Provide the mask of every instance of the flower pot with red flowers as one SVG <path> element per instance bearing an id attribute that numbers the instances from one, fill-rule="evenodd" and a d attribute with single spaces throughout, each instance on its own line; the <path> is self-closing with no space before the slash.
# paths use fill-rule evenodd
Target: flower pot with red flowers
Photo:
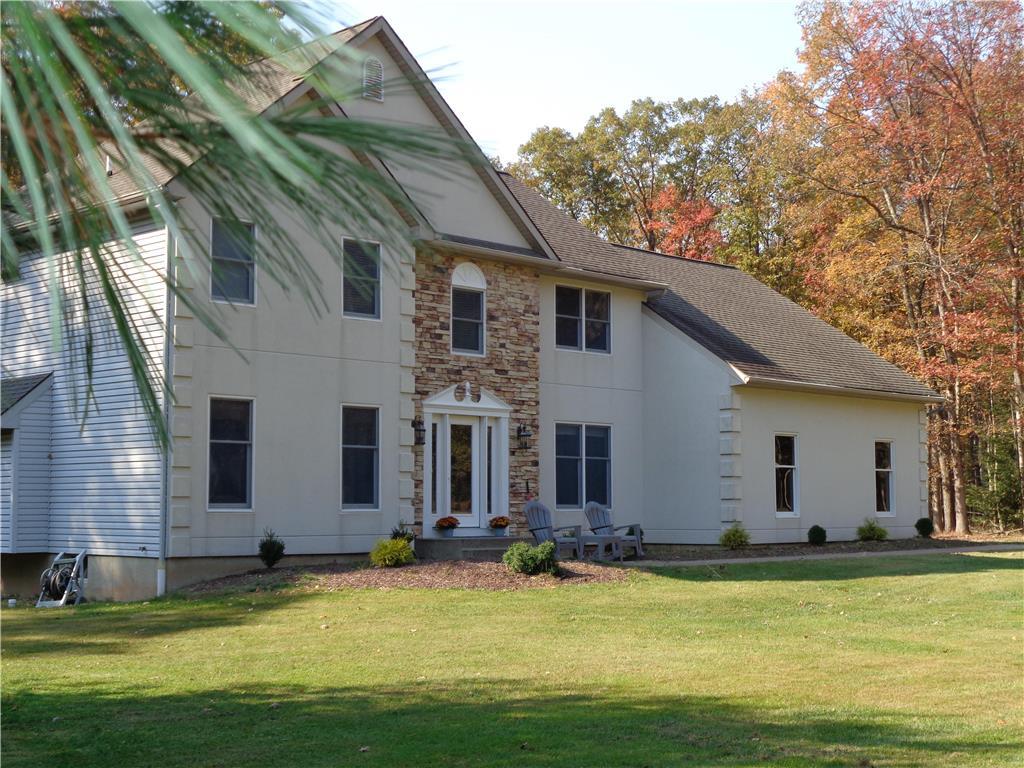
<path id="1" fill-rule="evenodd" d="M 492 535 L 499 536 L 506 536 L 511 520 L 506 516 L 497 516 L 489 519 L 489 525 Z"/>
<path id="2" fill-rule="evenodd" d="M 434 528 L 439 532 L 441 536 L 448 537 L 452 537 L 456 528 L 460 525 L 459 520 L 453 516 L 446 516 L 438 519 L 435 523 Z"/>

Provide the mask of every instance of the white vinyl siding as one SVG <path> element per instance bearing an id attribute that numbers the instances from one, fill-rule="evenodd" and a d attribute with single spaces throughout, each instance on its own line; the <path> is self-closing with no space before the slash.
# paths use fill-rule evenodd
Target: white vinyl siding
<path id="1" fill-rule="evenodd" d="M 22 262 L 20 278 L 2 287 L 2 328 L 4 375 L 19 376 L 54 371 L 51 408 L 48 523 L 44 543 L 41 528 L 35 528 L 40 550 L 88 548 L 92 554 L 158 556 L 163 460 L 135 387 L 131 372 L 112 325 L 103 312 L 101 301 L 94 299 L 94 399 L 83 427 L 80 417 L 86 391 L 86 378 L 81 359 L 71 359 L 64 348 L 54 352 L 51 341 L 45 260 L 37 258 Z M 126 247 L 113 242 L 107 255 L 108 263 L 118 259 L 125 273 L 121 281 L 135 322 L 145 339 L 158 379 L 163 375 L 164 335 L 160 319 L 165 316 L 166 294 L 161 276 L 167 264 L 165 229 L 143 224 L 135 230 L 135 239 L 144 263 L 134 260 Z M 69 333 L 80 333 L 73 321 Z M 32 482 L 45 486 L 38 474 Z"/>
<path id="2" fill-rule="evenodd" d="M 49 382 L 38 385 L 46 389 L 21 414 L 17 431 L 17 453 L 13 488 L 16 495 L 14 552 L 32 552 L 47 551 L 48 545 L 50 481 L 50 445 L 52 397 Z"/>

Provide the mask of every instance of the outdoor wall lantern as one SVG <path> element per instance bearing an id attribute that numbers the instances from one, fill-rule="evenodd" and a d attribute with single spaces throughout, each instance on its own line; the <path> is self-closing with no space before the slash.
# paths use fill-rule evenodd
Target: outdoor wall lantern
<path id="1" fill-rule="evenodd" d="M 425 445 L 425 438 L 426 430 L 423 419 L 418 418 L 413 420 L 412 425 L 414 432 L 416 445 Z"/>
<path id="2" fill-rule="evenodd" d="M 528 449 L 530 446 L 530 439 L 532 438 L 533 434 L 527 425 L 523 424 L 520 424 L 517 429 L 517 434 L 518 448 L 522 450 Z"/>

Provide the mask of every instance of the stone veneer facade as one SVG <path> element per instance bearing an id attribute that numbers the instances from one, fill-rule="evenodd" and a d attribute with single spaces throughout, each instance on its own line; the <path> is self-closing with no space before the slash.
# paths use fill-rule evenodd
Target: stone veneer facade
<path id="1" fill-rule="evenodd" d="M 539 274 L 535 271 L 519 265 L 473 260 L 444 253 L 419 252 L 416 259 L 415 370 L 415 409 L 417 418 L 422 418 L 421 401 L 454 384 L 468 381 L 474 389 L 484 387 L 512 407 L 509 424 L 509 509 L 512 522 L 510 533 L 525 533 L 525 523 L 521 508 L 527 500 L 538 495 L 539 469 L 539 323 L 540 301 Z M 486 276 L 485 314 L 486 355 L 481 357 L 456 354 L 451 351 L 450 326 L 451 278 L 456 265 L 471 260 Z M 423 522 L 423 446 L 416 446 L 414 470 L 414 494 L 415 522 L 420 527 Z M 516 432 L 520 425 L 526 425 L 533 434 L 528 449 L 518 449 Z"/>

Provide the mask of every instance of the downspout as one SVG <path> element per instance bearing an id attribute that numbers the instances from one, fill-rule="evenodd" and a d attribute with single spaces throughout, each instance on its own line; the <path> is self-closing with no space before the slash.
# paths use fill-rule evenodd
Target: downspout
<path id="1" fill-rule="evenodd" d="M 164 415 L 168 445 L 161 451 L 162 457 L 159 554 L 156 578 L 156 597 L 163 596 L 166 592 L 166 559 L 168 523 L 170 478 L 172 442 L 172 420 L 173 378 L 172 374 L 173 330 L 173 293 L 168 286 L 173 274 L 173 257 L 175 248 L 169 227 L 165 226 L 166 242 L 166 277 L 168 282 L 165 286 L 165 311 L 164 364 L 162 373 L 164 380 Z"/>

